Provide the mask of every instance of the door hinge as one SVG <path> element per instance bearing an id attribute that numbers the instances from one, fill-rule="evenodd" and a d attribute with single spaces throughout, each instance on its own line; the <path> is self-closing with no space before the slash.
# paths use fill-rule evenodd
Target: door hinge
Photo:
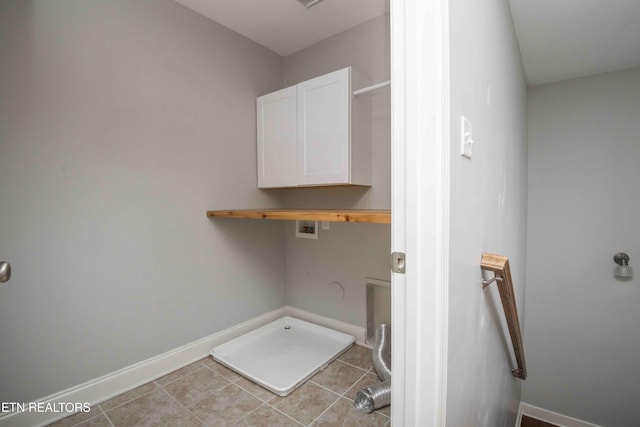
<path id="1" fill-rule="evenodd" d="M 391 270 L 395 273 L 405 274 L 406 262 L 405 257 L 406 257 L 405 253 L 401 252 L 393 252 L 391 255 Z"/>

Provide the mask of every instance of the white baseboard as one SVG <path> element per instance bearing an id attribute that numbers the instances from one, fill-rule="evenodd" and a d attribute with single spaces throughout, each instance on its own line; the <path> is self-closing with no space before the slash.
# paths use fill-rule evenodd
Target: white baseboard
<path id="1" fill-rule="evenodd" d="M 213 347 L 286 315 L 286 307 L 282 307 L 191 343 L 79 385 L 42 398 L 38 402 L 55 404 L 62 402 L 87 402 L 93 405 L 99 403 L 144 384 L 207 356 Z M 0 417 L 0 427 L 28 427 L 45 425 L 70 415 L 66 413 L 40 412 L 16 412 Z"/>
<path id="2" fill-rule="evenodd" d="M 520 426 L 522 415 L 524 415 L 562 427 L 601 427 L 601 426 L 561 414 L 541 408 L 522 402 L 521 401 L 517 422 L 517 426 Z"/>
<path id="3" fill-rule="evenodd" d="M 358 345 L 369 347 L 372 347 L 365 343 L 366 335 L 366 331 L 364 327 L 360 327 L 355 325 L 333 319 L 313 313 L 290 306 L 285 306 L 284 308 L 287 316 L 295 317 L 296 318 L 323 326 L 354 336 Z"/>
<path id="4" fill-rule="evenodd" d="M 365 329 L 289 306 L 284 306 L 199 340 L 79 385 L 45 397 L 36 402 L 55 405 L 64 402 L 87 402 L 94 405 L 144 384 L 207 356 L 212 348 L 284 316 L 290 316 L 331 328 L 355 336 L 357 343 L 364 345 Z M 0 417 L 0 427 L 24 427 L 43 426 L 70 415 L 69 413 L 42 412 L 14 412 Z"/>

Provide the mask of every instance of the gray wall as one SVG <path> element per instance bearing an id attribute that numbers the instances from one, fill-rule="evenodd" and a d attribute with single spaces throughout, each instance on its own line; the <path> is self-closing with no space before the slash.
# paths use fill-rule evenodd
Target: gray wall
<path id="1" fill-rule="evenodd" d="M 390 280 L 389 260 L 391 232 L 389 225 L 357 224 L 331 224 L 331 230 L 320 230 L 319 240 L 295 238 L 295 223 L 287 223 L 286 228 L 286 275 L 288 304 L 309 311 L 364 327 L 366 323 L 365 300 L 365 276 Z M 351 65 L 370 80 L 371 84 L 390 80 L 390 51 L 389 14 L 369 21 L 285 58 L 284 63 L 285 87 Z M 385 209 L 390 207 L 391 188 L 390 103 L 390 91 L 388 87 L 369 93 L 372 104 L 372 154 L 373 174 L 371 187 L 342 188 L 338 187 L 286 190 L 276 190 L 283 195 L 286 207 L 324 207 Z M 345 290 L 344 300 L 332 299 L 330 284 L 335 281 L 341 283 Z"/>
<path id="2" fill-rule="evenodd" d="M 449 307 L 447 406 L 447 426 L 513 426 L 517 415 L 521 384 L 509 371 L 516 366 L 496 285 L 482 290 L 480 261 L 482 252 L 496 253 L 509 257 L 518 308 L 521 314 L 524 306 L 527 184 L 526 87 L 508 2 L 504 0 L 473 2 L 465 0 L 451 0 L 450 5 L 451 145 L 450 232 Z M 460 156 L 460 117 L 463 113 L 472 123 L 474 140 L 472 160 Z"/>
<path id="3" fill-rule="evenodd" d="M 330 223 L 330 230 L 319 230 L 319 240 L 314 240 L 295 237 L 295 221 L 286 224 L 286 251 L 287 301 L 289 305 L 338 320 L 362 327 L 366 326 L 366 277 L 380 278 L 390 281 L 389 264 L 390 232 L 389 225 L 377 224 L 356 224 Z M 330 285 L 334 282 L 340 283 L 344 289 L 344 298 L 337 298 Z"/>
<path id="4" fill-rule="evenodd" d="M 282 86 L 283 58 L 169 0 L 107 1 L 49 1 L 5 0 L 0 5 L 0 257 L 13 263 L 14 277 L 0 288 L 0 401 L 30 401 L 173 349 L 285 304 L 285 269 L 283 223 L 271 222 L 209 220 L 205 216 L 206 209 L 279 207 L 281 196 L 256 189 L 255 97 Z"/>
<path id="5" fill-rule="evenodd" d="M 606 426 L 628 426 L 637 424 L 637 387 L 640 381 L 637 365 L 640 348 L 640 229 L 638 223 L 640 216 L 640 69 L 629 70 L 533 87 L 529 91 L 529 216 L 525 339 L 530 375 L 523 388 L 523 402 Z M 618 252 L 629 253 L 636 275 L 632 281 L 622 282 L 613 277 L 613 255 Z"/>

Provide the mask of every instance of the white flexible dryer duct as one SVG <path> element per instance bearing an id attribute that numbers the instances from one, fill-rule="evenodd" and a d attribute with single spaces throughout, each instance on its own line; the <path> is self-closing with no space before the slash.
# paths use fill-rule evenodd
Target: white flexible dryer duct
<path id="1" fill-rule="evenodd" d="M 375 344 L 372 353 L 373 366 L 382 382 L 364 388 L 357 393 L 354 405 L 359 411 L 366 413 L 370 413 L 374 410 L 389 405 L 391 401 L 391 342 L 390 329 L 389 325 L 382 324 L 377 327 L 375 334 Z"/>

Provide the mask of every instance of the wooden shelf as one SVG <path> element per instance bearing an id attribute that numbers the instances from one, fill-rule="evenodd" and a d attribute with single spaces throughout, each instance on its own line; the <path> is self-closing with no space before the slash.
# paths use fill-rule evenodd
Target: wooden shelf
<path id="1" fill-rule="evenodd" d="M 391 224 L 391 210 L 365 210 L 315 209 L 311 210 L 303 209 L 264 209 L 262 210 L 217 210 L 207 211 L 207 217 L 218 217 L 273 220 L 311 220 L 335 222 L 353 222 L 368 223 Z"/>

